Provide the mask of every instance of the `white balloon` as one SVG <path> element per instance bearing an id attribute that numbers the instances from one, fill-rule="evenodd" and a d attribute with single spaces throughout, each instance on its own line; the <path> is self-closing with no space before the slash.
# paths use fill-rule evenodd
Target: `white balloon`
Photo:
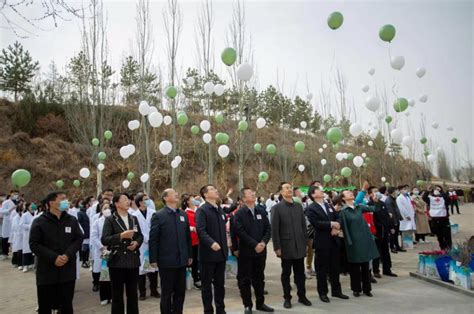
<path id="1" fill-rule="evenodd" d="M 441 147 L 437 147 L 437 152 L 441 152 L 442 150 L 442 148 Z"/>
<path id="2" fill-rule="evenodd" d="M 142 183 L 146 183 L 149 179 L 149 174 L 147 173 L 145 173 L 140 176 L 140 180 Z"/>
<path id="3" fill-rule="evenodd" d="M 150 106 L 149 109 L 149 114 L 152 114 L 154 112 L 158 112 L 158 110 L 156 106 Z"/>
<path id="4" fill-rule="evenodd" d="M 195 79 L 192 77 L 188 77 L 186 80 L 187 85 L 194 85 L 195 83 Z"/>
<path id="5" fill-rule="evenodd" d="M 301 163 L 298 167 L 298 169 L 301 173 L 302 172 L 305 170 L 305 166 L 302 164 Z"/>
<path id="6" fill-rule="evenodd" d="M 99 163 L 97 166 L 97 168 L 99 171 L 103 171 L 105 169 L 105 165 L 103 163 Z"/>
<path id="7" fill-rule="evenodd" d="M 128 128 L 133 131 L 134 130 L 139 128 L 140 124 L 141 123 L 137 120 L 132 120 L 128 122 Z"/>
<path id="8" fill-rule="evenodd" d="M 448 126 L 447 129 L 448 131 L 452 131 L 455 129 L 451 126 Z"/>
<path id="9" fill-rule="evenodd" d="M 308 93 L 306 97 L 307 101 L 311 101 L 313 97 L 313 94 L 312 93 Z"/>
<path id="10" fill-rule="evenodd" d="M 228 146 L 226 145 L 220 145 L 218 148 L 218 153 L 220 157 L 224 158 L 228 156 L 230 152 L 230 150 Z"/>
<path id="11" fill-rule="evenodd" d="M 391 67 L 396 70 L 401 70 L 405 64 L 405 58 L 402 56 L 394 56 L 396 57 L 392 57 L 391 62 Z"/>
<path id="12" fill-rule="evenodd" d="M 372 77 L 375 73 L 375 69 L 373 68 L 372 68 L 371 69 L 370 68 L 368 72 Z"/>
<path id="13" fill-rule="evenodd" d="M 319 148 L 318 152 L 319 150 L 319 153 L 323 153 L 324 149 L 323 151 L 323 148 Z"/>
<path id="14" fill-rule="evenodd" d="M 133 144 L 129 144 L 125 147 L 127 147 L 127 152 L 129 156 L 130 156 L 135 153 L 136 149 L 134 145 Z"/>
<path id="15" fill-rule="evenodd" d="M 306 121 L 302 121 L 300 122 L 300 126 L 302 129 L 306 129 L 307 125 L 307 122 Z"/>
<path id="16" fill-rule="evenodd" d="M 163 140 L 165 141 L 160 142 L 159 147 L 159 151 L 164 155 L 168 155 L 172 150 L 172 143 L 167 140 Z"/>
<path id="17" fill-rule="evenodd" d="M 327 160 L 326 159 L 322 159 L 321 161 L 321 165 L 323 165 L 323 166 L 327 164 Z"/>
<path id="18" fill-rule="evenodd" d="M 224 94 L 225 88 L 222 84 L 216 84 L 214 87 L 214 93 L 218 96 L 222 96 Z"/>
<path id="19" fill-rule="evenodd" d="M 214 85 L 212 82 L 206 82 L 203 87 L 205 93 L 209 95 L 211 95 L 214 91 L 215 86 Z"/>
<path id="20" fill-rule="evenodd" d="M 207 133 L 205 133 L 202 138 L 204 142 L 204 143 L 209 144 L 211 142 L 212 138 L 211 134 Z"/>
<path id="21" fill-rule="evenodd" d="M 437 122 L 433 122 L 432 125 L 433 128 L 436 129 L 440 126 L 439 125 Z"/>
<path id="22" fill-rule="evenodd" d="M 342 161 L 344 158 L 344 157 L 343 153 L 339 152 L 336 154 L 336 158 L 338 161 Z"/>
<path id="23" fill-rule="evenodd" d="M 415 105 L 415 100 L 414 99 L 410 99 L 409 98 L 408 103 L 410 107 L 414 107 Z"/>
<path id="24" fill-rule="evenodd" d="M 426 94 L 422 94 L 422 96 L 421 94 L 419 98 L 420 102 L 426 103 L 425 102 L 428 100 L 428 96 Z"/>
<path id="25" fill-rule="evenodd" d="M 236 73 L 238 78 L 243 81 L 249 81 L 253 74 L 253 69 L 251 65 L 246 63 L 244 63 L 239 66 Z"/>
<path id="26" fill-rule="evenodd" d="M 368 157 L 367 156 L 367 154 L 365 152 L 360 155 L 364 158 Z"/>
<path id="27" fill-rule="evenodd" d="M 426 73 L 426 69 L 423 67 L 419 67 L 416 71 L 416 75 L 420 78 L 422 78 Z"/>
<path id="28" fill-rule="evenodd" d="M 149 111 L 150 110 L 149 105 L 147 101 L 144 100 L 140 102 L 139 107 L 139 113 L 143 116 L 144 116 L 148 115 Z"/>
<path id="29" fill-rule="evenodd" d="M 436 156 L 432 154 L 429 154 L 427 157 L 427 158 L 429 162 L 433 162 L 436 161 Z"/>
<path id="30" fill-rule="evenodd" d="M 360 136 L 358 135 L 362 134 L 363 130 L 361 125 L 357 123 L 353 123 L 350 127 L 349 130 L 351 135 L 355 137 Z"/>
<path id="31" fill-rule="evenodd" d="M 380 99 L 375 96 L 369 96 L 366 100 L 366 106 L 369 110 L 374 112 L 378 110 L 380 106 Z"/>
<path id="32" fill-rule="evenodd" d="M 386 178 L 385 177 L 381 177 L 381 180 L 382 182 L 386 182 Z"/>
<path id="33" fill-rule="evenodd" d="M 266 123 L 266 120 L 263 118 L 258 118 L 256 121 L 256 125 L 258 129 L 260 129 L 264 127 L 265 127 Z"/>
<path id="34" fill-rule="evenodd" d="M 207 132 L 208 132 L 211 126 L 209 121 L 207 120 L 202 120 L 200 123 L 200 127 L 202 131 Z"/>
<path id="35" fill-rule="evenodd" d="M 372 145 L 374 144 L 373 141 L 368 141 L 368 145 L 370 146 L 374 146 Z"/>
<path id="36" fill-rule="evenodd" d="M 179 156 L 175 156 L 174 160 L 176 160 L 179 165 L 182 161 L 182 157 L 178 155 Z"/>
<path id="37" fill-rule="evenodd" d="M 171 161 L 171 166 L 172 168 L 176 168 L 180 165 L 179 164 L 176 159 L 175 159 Z"/>
<path id="38" fill-rule="evenodd" d="M 151 126 L 156 128 L 157 127 L 161 126 L 161 125 L 163 122 L 163 117 L 161 113 L 157 112 L 153 112 L 148 116 L 148 120 Z"/>
<path id="39" fill-rule="evenodd" d="M 167 126 L 171 124 L 172 122 L 172 117 L 168 115 L 166 115 L 163 119 L 163 123 Z"/>
<path id="40" fill-rule="evenodd" d="M 397 129 L 393 129 L 390 134 L 391 134 L 392 140 L 392 142 L 397 144 L 401 144 L 403 139 L 403 134 L 401 130 Z"/>
<path id="41" fill-rule="evenodd" d="M 120 155 L 123 159 L 127 159 L 129 156 L 128 149 L 127 151 L 127 146 L 122 146 L 119 151 Z"/>
<path id="42" fill-rule="evenodd" d="M 360 156 L 355 156 L 353 159 L 353 164 L 358 168 L 359 168 L 363 165 L 364 161 L 364 159 Z"/>
<path id="43" fill-rule="evenodd" d="M 82 178 L 88 178 L 90 175 L 90 170 L 88 168 L 84 167 L 85 168 L 80 169 L 80 172 L 79 173 Z"/>
<path id="44" fill-rule="evenodd" d="M 402 140 L 402 144 L 408 147 L 412 146 L 413 142 L 413 138 L 411 136 L 407 135 L 408 136 L 404 136 Z"/>
<path id="45" fill-rule="evenodd" d="M 130 186 L 130 182 L 127 180 L 123 180 L 122 183 L 123 188 L 125 188 L 125 189 L 129 187 Z"/>
<path id="46" fill-rule="evenodd" d="M 327 144 L 323 144 L 323 149 L 326 149 L 328 147 Z"/>
<path id="47" fill-rule="evenodd" d="M 362 91 L 366 93 L 367 92 L 369 91 L 370 87 L 367 85 L 365 85 L 362 87 Z"/>
<path id="48" fill-rule="evenodd" d="M 384 118 L 385 116 L 384 112 L 380 112 L 378 113 L 377 114 L 377 118 L 380 120 Z"/>
<path id="49" fill-rule="evenodd" d="M 373 139 L 375 139 L 376 138 L 378 134 L 378 130 L 373 129 L 369 131 L 369 136 Z"/>

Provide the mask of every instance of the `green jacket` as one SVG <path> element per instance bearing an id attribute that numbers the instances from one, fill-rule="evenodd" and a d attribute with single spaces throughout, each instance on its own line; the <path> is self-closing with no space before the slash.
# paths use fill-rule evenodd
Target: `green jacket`
<path id="1" fill-rule="evenodd" d="M 354 208 L 345 205 L 341 212 L 342 226 L 347 250 L 348 260 L 351 263 L 360 263 L 367 262 L 380 256 L 375 243 L 373 235 L 371 233 L 366 221 L 364 219 L 362 213 L 365 212 L 372 212 L 376 209 L 373 207 L 360 204 L 356 205 L 354 203 Z"/>

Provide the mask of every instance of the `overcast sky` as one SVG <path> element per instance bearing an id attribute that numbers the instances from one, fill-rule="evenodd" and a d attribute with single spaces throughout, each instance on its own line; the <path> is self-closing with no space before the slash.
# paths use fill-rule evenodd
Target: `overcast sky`
<path id="1" fill-rule="evenodd" d="M 285 80 L 284 91 L 289 96 L 307 96 L 308 90 L 315 95 L 312 102 L 317 108 L 321 81 L 329 88 L 334 89 L 333 77 L 337 66 L 343 71 L 348 86 L 347 95 L 350 103 L 354 102 L 357 110 L 357 120 L 368 128 L 368 123 L 376 121 L 375 115 L 365 108 L 365 99 L 372 93 L 386 86 L 390 104 L 395 97 L 390 90 L 395 83 L 399 96 L 416 99 L 416 103 L 408 117 L 403 114 L 395 114 L 391 107 L 390 114 L 398 119 L 398 126 L 406 134 L 408 125 L 416 131 L 417 143 L 420 137 L 421 112 L 427 117 L 427 137 L 433 141 L 434 147 L 441 146 L 451 157 L 454 150 L 461 159 L 474 158 L 473 97 L 474 6 L 472 1 L 414 1 L 246 1 L 246 7 L 248 32 L 252 37 L 254 60 L 260 89 L 276 82 L 277 72 Z M 42 70 L 47 71 L 47 64 L 53 60 L 62 68 L 70 58 L 80 50 L 79 20 L 59 23 L 58 28 L 45 32 L 36 32 L 37 36 L 19 40 L 42 65 Z M 111 63 L 117 71 L 124 56 L 135 50 L 132 46 L 135 34 L 135 1 L 104 1 L 108 19 L 108 36 Z M 194 39 L 199 1 L 180 1 L 183 18 L 183 30 L 179 48 L 179 66 L 183 69 L 196 66 Z M 213 30 L 216 72 L 226 78 L 227 74 L 218 57 L 226 44 L 225 35 L 232 17 L 232 1 L 214 1 L 214 13 L 215 21 Z M 155 43 L 153 62 L 165 68 L 165 37 L 162 14 L 166 1 L 150 1 L 151 13 Z M 378 39 L 378 29 L 385 24 L 393 24 L 398 31 L 391 45 Z M 344 14 L 344 25 L 335 32 L 327 27 L 327 16 L 335 10 Z M 392 56 L 403 55 L 407 62 L 401 72 L 390 68 L 389 49 Z M 17 39 L 9 30 L 0 29 L 2 48 Z M 427 69 L 426 75 L 420 80 L 414 73 L 420 65 Z M 425 104 L 418 100 L 422 93 L 429 97 Z M 360 88 L 367 83 L 371 90 L 365 94 Z M 456 137 L 460 140 L 456 146 L 451 144 L 451 137 Z M 370 67 L 377 71 L 373 77 L 368 74 Z M 441 126 L 436 130 L 430 126 L 435 121 Z M 455 127 L 451 133 L 445 129 L 449 126 Z M 471 157 L 466 150 L 466 145 L 470 145 Z"/>

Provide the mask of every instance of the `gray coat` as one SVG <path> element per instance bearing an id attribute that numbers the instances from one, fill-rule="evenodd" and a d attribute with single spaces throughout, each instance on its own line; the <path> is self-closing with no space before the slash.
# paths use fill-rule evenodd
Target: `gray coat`
<path id="1" fill-rule="evenodd" d="M 298 203 L 290 203 L 284 200 L 275 205 L 272 209 L 272 232 L 273 246 L 275 251 L 281 249 L 281 259 L 298 259 L 306 257 L 307 237 L 307 230 L 304 212 L 302 205 Z"/>

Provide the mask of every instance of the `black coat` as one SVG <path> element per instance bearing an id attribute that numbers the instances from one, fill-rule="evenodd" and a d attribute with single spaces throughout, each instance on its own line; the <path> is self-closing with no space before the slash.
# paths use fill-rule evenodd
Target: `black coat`
<path id="1" fill-rule="evenodd" d="M 200 262 L 222 262 L 227 260 L 228 252 L 226 229 L 226 215 L 220 207 L 215 207 L 207 202 L 199 207 L 196 213 L 196 227 L 199 239 L 199 245 L 198 249 Z M 215 241 L 220 245 L 221 250 L 217 251 L 214 251 L 210 248 Z"/>
<path id="2" fill-rule="evenodd" d="M 397 226 L 403 218 L 401 215 L 400 211 L 396 202 L 395 198 L 389 195 L 386 200 L 385 203 L 386 209 L 387 207 L 388 212 L 392 214 L 392 216 L 390 220 L 391 224 L 391 226 Z"/>
<path id="3" fill-rule="evenodd" d="M 121 240 L 120 235 L 122 232 L 127 230 L 126 226 L 121 218 L 115 210 L 113 214 L 105 219 L 102 234 L 101 241 L 103 245 L 108 247 L 108 249 L 112 251 L 110 258 L 108 262 L 108 266 L 114 268 L 126 268 L 128 269 L 140 267 L 140 255 L 139 248 L 143 242 L 143 236 L 138 222 L 137 217 L 128 214 L 128 218 L 129 230 L 133 230 L 135 225 L 138 231 L 134 233 L 132 240 L 126 239 Z M 128 250 L 127 248 L 132 241 L 137 241 L 139 246 L 133 251 Z"/>
<path id="4" fill-rule="evenodd" d="M 189 258 L 192 258 L 192 245 L 188 219 L 186 213 L 178 209 L 174 212 L 171 208 L 165 207 L 153 215 L 151 221 L 151 225 L 149 243 L 149 249 L 150 263 L 157 263 L 159 268 L 178 268 L 186 266 Z"/>
<path id="5" fill-rule="evenodd" d="M 81 209 L 77 214 L 78 218 L 78 221 L 82 228 L 84 232 L 84 239 L 89 239 L 90 237 L 90 221 L 88 216 L 86 212 L 84 212 L 86 211 Z"/>
<path id="6" fill-rule="evenodd" d="M 76 254 L 81 247 L 83 239 L 83 234 L 76 218 L 63 211 L 59 219 L 54 215 L 49 212 L 45 212 L 33 221 L 30 231 L 29 243 L 32 253 L 34 253 L 38 261 L 37 265 L 36 276 L 37 285 L 48 285 L 67 282 L 76 280 Z M 61 267 L 54 266 L 57 257 L 64 254 L 68 256 L 68 262 Z"/>
<path id="7" fill-rule="evenodd" d="M 375 202 L 371 201 L 367 204 L 375 207 L 375 210 L 373 214 L 375 229 L 376 227 L 376 237 L 380 239 L 388 236 L 390 231 L 391 221 L 390 215 L 388 209 L 383 201 Z"/>
<path id="8" fill-rule="evenodd" d="M 338 215 L 335 211 L 330 208 L 329 204 L 325 203 L 324 204 L 327 210 L 327 214 L 321 206 L 317 203 L 313 202 L 306 208 L 305 213 L 310 223 L 313 227 L 315 231 L 314 234 L 313 248 L 316 250 L 324 250 L 334 248 L 340 246 L 340 240 L 338 236 L 331 236 L 331 222 L 338 222 L 340 223 Z"/>
<path id="9" fill-rule="evenodd" d="M 266 215 L 266 211 L 260 207 L 255 207 L 255 217 L 253 215 L 248 207 L 244 205 L 243 207 L 238 210 L 235 214 L 232 225 L 233 232 L 238 240 L 239 246 L 238 244 L 239 257 L 253 257 L 266 255 L 266 248 L 260 253 L 255 252 L 255 248 L 262 240 L 266 245 L 269 241 L 271 236 L 271 229 L 269 221 Z"/>

